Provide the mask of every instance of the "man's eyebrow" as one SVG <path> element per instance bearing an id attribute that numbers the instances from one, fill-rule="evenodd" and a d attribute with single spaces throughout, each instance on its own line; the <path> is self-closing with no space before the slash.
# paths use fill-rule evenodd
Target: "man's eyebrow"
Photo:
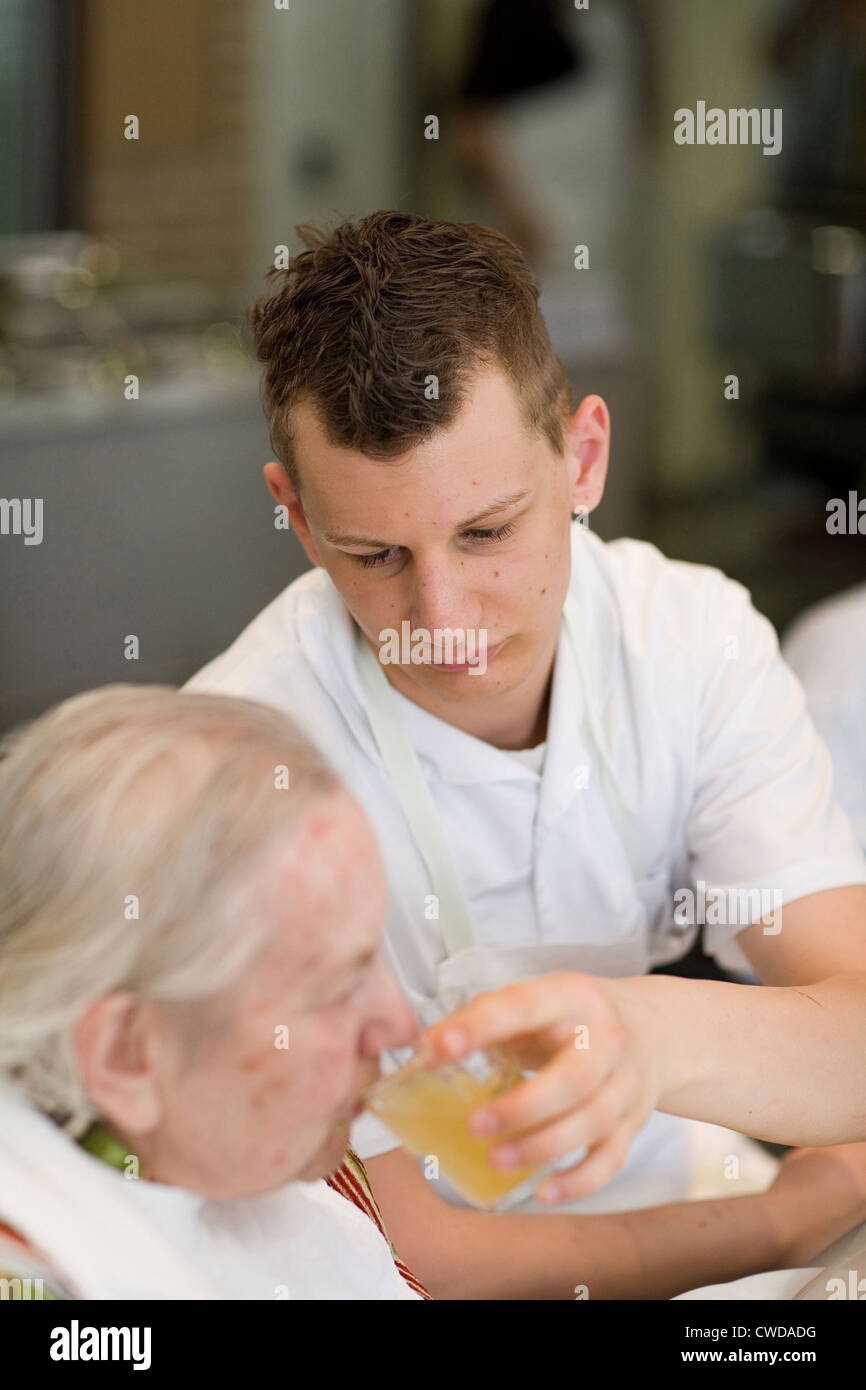
<path id="1" fill-rule="evenodd" d="M 522 501 L 529 495 L 529 489 L 524 489 L 518 492 L 496 499 L 482 511 L 459 524 L 455 529 L 460 530 L 469 529 L 490 516 Z M 345 533 L 325 532 L 323 537 L 328 543 L 336 545 L 361 545 L 373 548 L 387 548 L 392 542 Z"/>
<path id="2" fill-rule="evenodd" d="M 469 528 L 490 516 L 522 501 L 529 496 L 529 489 L 523 489 L 517 492 L 497 499 L 481 512 L 460 524 L 457 529 L 461 530 Z"/>

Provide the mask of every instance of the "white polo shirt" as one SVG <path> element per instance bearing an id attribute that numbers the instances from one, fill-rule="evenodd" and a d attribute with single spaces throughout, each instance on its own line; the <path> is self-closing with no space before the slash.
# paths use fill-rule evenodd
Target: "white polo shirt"
<path id="1" fill-rule="evenodd" d="M 649 966 L 685 955 L 699 928 L 678 926 L 673 917 L 675 889 L 763 889 L 782 904 L 820 890 L 866 881 L 866 863 L 846 815 L 833 799 L 831 760 L 806 711 L 802 687 L 780 657 L 775 630 L 752 606 L 746 589 L 713 568 L 667 559 L 652 544 L 627 538 L 605 543 L 587 528 L 573 526 L 571 587 L 585 611 L 592 650 L 588 654 L 597 707 L 602 712 L 614 773 L 641 863 L 640 896 L 647 907 L 646 942 Z M 440 720 L 398 693 L 398 705 L 420 759 L 461 880 L 478 945 L 497 947 L 563 942 L 608 943 L 633 920 L 635 878 L 598 780 L 575 774 L 592 763 L 576 660 L 562 623 L 555 665 L 543 766 L 492 746 Z M 292 583 L 252 621 L 231 646 L 190 680 L 183 689 L 248 696 L 288 712 L 370 814 L 390 883 L 385 955 L 411 1003 L 436 995 L 436 967 L 446 954 L 438 924 L 424 912 L 430 884 L 373 738 L 364 709 L 354 653 L 354 624 L 326 571 L 315 568 Z M 708 913 L 704 945 L 731 968 L 750 968 L 733 940 L 749 921 L 713 923 Z M 390 1146 L 381 1127 L 365 1115 L 353 1130 L 352 1145 L 363 1159 Z"/>

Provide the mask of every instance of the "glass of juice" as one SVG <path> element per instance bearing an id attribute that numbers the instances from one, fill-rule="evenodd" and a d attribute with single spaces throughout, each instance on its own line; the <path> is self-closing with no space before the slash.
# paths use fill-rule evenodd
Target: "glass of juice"
<path id="1" fill-rule="evenodd" d="M 519 1200 L 518 1189 L 532 1190 L 549 1171 L 549 1167 L 536 1171 L 530 1168 L 498 1170 L 488 1162 L 488 1152 L 502 1137 L 478 1138 L 467 1128 L 469 1114 L 488 1100 L 511 1088 L 523 1079 L 522 1069 L 504 1047 L 487 1047 L 457 1061 L 424 1066 L 415 1058 L 366 1089 L 363 1099 L 368 1110 L 378 1116 L 409 1151 L 425 1159 L 436 1158 L 441 1172 L 472 1205 L 491 1210 L 507 1204 L 505 1199 Z"/>

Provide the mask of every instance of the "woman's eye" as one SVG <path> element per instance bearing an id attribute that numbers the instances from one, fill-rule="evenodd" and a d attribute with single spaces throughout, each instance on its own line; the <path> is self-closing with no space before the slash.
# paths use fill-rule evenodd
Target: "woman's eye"
<path id="1" fill-rule="evenodd" d="M 338 992 L 330 995 L 327 999 L 325 1007 L 333 1008 L 346 1003 L 353 996 L 358 984 L 358 980 L 355 975 L 348 983 L 341 985 Z"/>
<path id="2" fill-rule="evenodd" d="M 373 963 L 372 959 L 361 964 L 348 981 L 341 989 L 339 994 L 333 997 L 330 1002 L 332 1008 L 349 1002 L 359 989 L 367 977 Z"/>

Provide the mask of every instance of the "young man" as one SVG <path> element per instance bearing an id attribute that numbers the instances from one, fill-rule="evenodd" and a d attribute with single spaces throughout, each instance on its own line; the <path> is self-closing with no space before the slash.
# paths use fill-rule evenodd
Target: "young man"
<path id="1" fill-rule="evenodd" d="M 667 560 L 651 545 L 626 539 L 605 545 L 582 523 L 602 499 L 611 426 L 604 401 L 590 394 L 576 408 L 538 311 L 536 286 L 519 250 L 492 229 L 383 212 L 315 238 L 251 310 L 274 451 L 264 476 L 316 568 L 290 586 L 186 688 L 247 695 L 288 709 L 371 815 L 389 874 L 388 958 L 421 1021 L 460 997 L 515 983 L 465 1011 L 458 1047 L 532 1031 L 539 1075 L 491 1110 L 503 1135 L 533 1131 L 515 1146 L 514 1164 L 538 1164 L 573 1147 L 589 1156 L 557 1177 L 551 1198 L 580 1198 L 580 1211 L 646 1205 L 685 1196 L 684 1115 L 787 1143 L 828 1143 L 866 1138 L 866 1084 L 859 1063 L 866 1034 L 866 862 L 832 793 L 829 758 L 804 710 L 803 692 L 780 658 L 773 627 L 752 609 L 745 589 L 713 569 Z M 431 1208 L 442 1204 L 413 1161 L 366 1118 L 352 1134 L 403 1256 L 433 1279 L 452 1263 Z M 646 975 L 650 967 L 685 954 L 706 906 L 706 945 L 754 968 L 767 988 Z M 550 1217 L 520 1246 L 524 1277 L 542 1287 L 552 1259 Z M 501 1235 L 473 1249 L 475 1289 L 502 1285 Z"/>

